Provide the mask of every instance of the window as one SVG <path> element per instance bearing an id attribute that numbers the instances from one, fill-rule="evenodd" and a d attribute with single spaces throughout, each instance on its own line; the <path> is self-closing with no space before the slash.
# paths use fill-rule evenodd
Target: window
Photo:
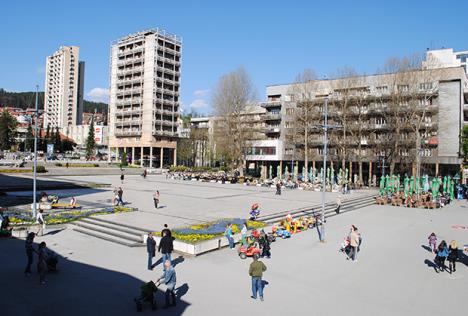
<path id="1" fill-rule="evenodd" d="M 402 100 L 404 101 L 400 101 L 399 104 L 400 107 L 407 107 L 409 104 L 408 100 Z"/>
<path id="2" fill-rule="evenodd" d="M 433 88 L 433 84 L 430 82 L 426 82 L 428 83 L 420 83 L 419 87 L 420 89 L 420 90 L 424 91 L 431 90 Z"/>
<path id="3" fill-rule="evenodd" d="M 248 155 L 276 155 L 276 147 L 251 147 L 249 148 L 248 149 Z"/>
<path id="4" fill-rule="evenodd" d="M 400 92 L 408 92 L 409 90 L 409 85 L 398 85 L 397 89 L 399 93 Z"/>
<path id="5" fill-rule="evenodd" d="M 376 87 L 376 89 L 377 93 L 383 94 L 388 92 L 388 86 L 384 85 L 386 86 L 380 86 Z"/>
<path id="6" fill-rule="evenodd" d="M 422 106 L 427 106 L 431 105 L 431 99 L 420 99 L 419 101 L 419 105 Z"/>

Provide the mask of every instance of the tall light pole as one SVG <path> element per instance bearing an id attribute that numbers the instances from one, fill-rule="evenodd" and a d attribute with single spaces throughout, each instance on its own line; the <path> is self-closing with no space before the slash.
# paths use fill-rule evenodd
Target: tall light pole
<path id="1" fill-rule="evenodd" d="M 37 197 L 36 191 L 36 187 L 37 165 L 37 145 L 38 123 L 38 119 L 39 115 L 38 110 L 38 85 L 36 85 L 36 89 L 35 108 L 35 117 L 34 138 L 34 155 L 33 176 L 33 209 L 32 207 L 33 214 L 33 218 L 37 217 L 36 216 L 37 210 L 37 205 L 36 201 Z"/>

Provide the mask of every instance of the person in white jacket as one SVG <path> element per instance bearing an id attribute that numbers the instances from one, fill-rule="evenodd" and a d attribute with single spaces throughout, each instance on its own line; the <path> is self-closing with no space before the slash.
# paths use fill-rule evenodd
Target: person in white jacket
<path id="1" fill-rule="evenodd" d="M 36 234 L 36 236 L 43 236 L 45 232 L 46 227 L 44 218 L 43 217 L 43 211 L 44 210 L 40 209 L 37 214 L 36 217 L 36 221 L 39 225 L 39 228 Z"/>

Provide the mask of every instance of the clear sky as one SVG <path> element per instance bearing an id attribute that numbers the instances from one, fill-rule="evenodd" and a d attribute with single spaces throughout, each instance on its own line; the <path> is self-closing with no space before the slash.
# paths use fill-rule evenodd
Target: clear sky
<path id="1" fill-rule="evenodd" d="M 291 82 L 299 72 L 307 68 L 313 69 L 322 77 L 334 73 L 339 68 L 350 66 L 363 73 L 373 73 L 390 57 L 422 53 L 428 48 L 452 47 L 456 50 L 468 50 L 468 1 L 397 0 L 387 1 L 308 1 L 238 0 L 234 1 L 132 0 L 25 1 L 2 1 L 0 8 L 0 35 L 2 40 L 0 48 L 0 87 L 12 91 L 32 91 L 37 83 L 43 91 L 45 59 L 62 45 L 76 45 L 80 47 L 80 59 L 86 61 L 85 98 L 91 100 L 102 100 L 109 85 L 109 62 L 110 42 L 128 34 L 146 29 L 160 27 L 183 38 L 181 98 L 184 110 L 205 113 L 210 111 L 210 93 L 221 75 L 243 65 L 252 77 L 260 100 L 264 99 L 266 85 Z"/>

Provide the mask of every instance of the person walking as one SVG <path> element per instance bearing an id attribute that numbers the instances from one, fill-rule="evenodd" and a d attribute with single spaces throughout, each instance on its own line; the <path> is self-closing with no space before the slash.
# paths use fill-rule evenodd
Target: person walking
<path id="1" fill-rule="evenodd" d="M 146 243 L 147 247 L 148 259 L 148 270 L 153 270 L 153 263 L 152 261 L 155 256 L 156 244 L 156 242 L 154 238 L 153 239 L 153 234 L 150 232 L 149 231 Z"/>
<path id="2" fill-rule="evenodd" d="M 445 240 L 442 240 L 437 249 L 437 251 L 435 261 L 437 265 L 436 270 L 437 274 L 440 271 L 445 271 L 445 260 L 447 259 L 449 252 Z"/>
<path id="3" fill-rule="evenodd" d="M 358 248 L 360 244 L 360 237 L 358 232 L 357 231 L 357 226 L 356 228 L 353 224 L 351 230 L 349 237 L 350 243 L 351 248 L 349 256 L 347 259 L 351 259 L 353 262 L 357 262 L 357 256 Z"/>
<path id="4" fill-rule="evenodd" d="M 167 233 L 167 231 L 165 231 L 161 239 L 158 248 L 158 253 L 159 251 L 162 255 L 162 261 L 164 262 L 168 261 L 172 263 L 171 254 L 173 250 L 173 242 L 174 238 Z M 167 266 L 163 265 L 163 270 L 165 270 Z"/>
<path id="5" fill-rule="evenodd" d="M 43 217 L 43 210 L 41 209 L 40 208 L 36 216 L 36 224 L 37 222 L 39 226 L 38 230 L 36 234 L 38 236 L 43 236 L 45 232 L 46 227 L 44 218 Z"/>
<path id="6" fill-rule="evenodd" d="M 234 249 L 234 242 L 232 229 L 232 225 L 233 224 L 229 223 L 226 228 L 224 235 L 227 239 L 229 244 L 229 248 L 232 249 Z"/>
<path id="7" fill-rule="evenodd" d="M 338 195 L 336 201 L 337 206 L 335 210 L 335 213 L 338 214 L 340 213 L 341 203 L 341 199 Z"/>
<path id="8" fill-rule="evenodd" d="M 248 230 L 247 228 L 247 224 L 244 222 L 243 226 L 241 230 L 242 241 L 241 239 L 241 241 L 242 245 L 246 245 L 247 241 L 247 234 Z"/>
<path id="9" fill-rule="evenodd" d="M 268 237 L 264 230 L 262 229 L 260 233 L 259 244 L 262 250 L 261 257 L 267 257 L 268 259 L 271 258 L 270 245 L 270 241 L 269 243 Z"/>
<path id="10" fill-rule="evenodd" d="M 172 237 L 172 233 L 170 229 L 168 228 L 168 224 L 164 224 L 163 227 L 164 227 L 162 231 L 161 232 L 161 237 L 163 237 L 165 233 L 169 236 Z"/>
<path id="11" fill-rule="evenodd" d="M 281 183 L 279 180 L 276 184 L 276 191 L 275 195 L 281 195 Z"/>
<path id="12" fill-rule="evenodd" d="M 123 184 L 124 178 L 124 173 L 122 172 L 120 176 L 121 183 Z"/>
<path id="13" fill-rule="evenodd" d="M 117 207 L 119 204 L 123 206 L 124 205 L 123 198 L 123 190 L 120 186 L 117 192 L 117 193 L 118 198 Z"/>
<path id="14" fill-rule="evenodd" d="M 452 274 L 452 272 L 456 272 L 456 266 L 455 264 L 458 259 L 458 249 L 457 242 L 454 240 L 452 240 L 449 246 L 448 251 L 449 273 Z"/>
<path id="15" fill-rule="evenodd" d="M 39 275 L 39 281 L 41 285 L 45 284 L 46 282 L 45 275 L 46 277 L 47 267 L 47 260 L 46 243 L 42 241 L 39 245 L 38 252 L 37 250 L 38 256 L 38 261 L 37 268 Z"/>
<path id="16" fill-rule="evenodd" d="M 167 308 L 171 306 L 176 306 L 176 297 L 175 293 L 176 279 L 176 273 L 174 268 L 171 263 L 172 262 L 168 260 L 163 262 L 164 266 L 164 271 L 162 275 L 157 281 L 157 286 L 158 286 L 162 283 L 164 283 L 166 287 L 165 298 L 165 304 L 163 308 Z M 170 303 L 170 299 L 172 299 L 172 303 Z"/>
<path id="17" fill-rule="evenodd" d="M 433 231 L 429 236 L 428 238 L 429 248 L 431 248 L 434 254 L 435 253 L 436 253 L 437 242 L 437 238 L 435 233 Z"/>
<path id="18" fill-rule="evenodd" d="M 30 232 L 27 237 L 27 238 L 25 242 L 25 249 L 27 257 L 27 265 L 24 272 L 26 276 L 30 276 L 31 272 L 31 266 L 33 263 L 33 252 L 34 254 L 33 242 L 35 237 L 35 233 L 34 232 Z"/>
<path id="19" fill-rule="evenodd" d="M 158 209 L 158 205 L 160 198 L 160 194 L 158 190 L 156 190 L 153 196 L 154 204 L 155 208 Z"/>
<path id="20" fill-rule="evenodd" d="M 259 296 L 261 301 L 263 301 L 264 300 L 263 295 L 263 282 L 262 278 L 263 274 L 267 269 L 267 268 L 263 262 L 258 260 L 257 256 L 253 256 L 253 261 L 250 265 L 249 270 L 249 275 L 251 276 L 252 290 L 252 294 L 251 298 L 253 299 L 257 299 L 257 292 Z"/>

